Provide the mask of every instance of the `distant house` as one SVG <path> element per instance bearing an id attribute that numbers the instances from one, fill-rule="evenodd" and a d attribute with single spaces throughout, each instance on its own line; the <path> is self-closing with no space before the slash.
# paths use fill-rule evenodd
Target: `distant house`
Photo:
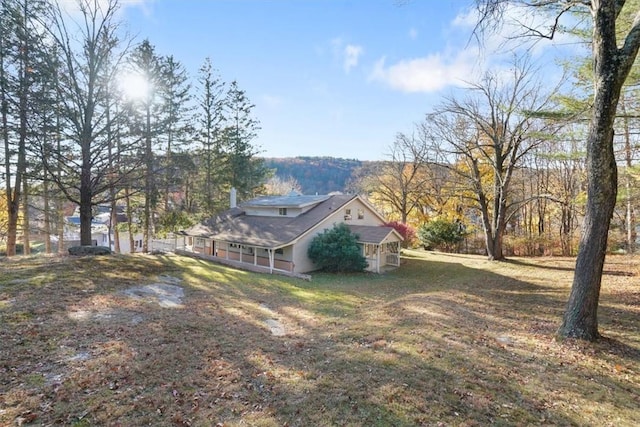
<path id="1" fill-rule="evenodd" d="M 317 269 L 307 255 L 309 244 L 316 235 L 338 223 L 345 223 L 358 238 L 359 245 L 368 263 L 367 270 L 378 273 L 387 268 L 400 266 L 401 235 L 391 227 L 384 226 L 385 219 L 366 201 L 358 195 L 303 195 L 293 192 L 286 196 L 268 196 L 252 199 L 184 231 L 184 249 L 215 259 L 229 261 L 266 272 L 307 273 Z"/>
<path id="2" fill-rule="evenodd" d="M 116 231 L 117 224 L 126 223 L 128 220 L 124 206 L 117 206 L 116 209 L 115 223 L 112 224 L 111 206 L 107 205 L 100 205 L 95 208 L 95 213 L 92 219 L 91 226 L 92 244 L 110 247 L 112 251 L 116 251 L 115 244 L 115 233 L 118 233 L 119 241 L 119 253 L 125 254 L 142 252 L 143 246 L 143 233 L 136 233 L 130 238 L 129 233 L 124 231 Z M 65 218 L 65 240 L 67 245 L 77 245 L 80 241 L 80 225 L 79 208 L 76 208 L 74 214 Z"/>

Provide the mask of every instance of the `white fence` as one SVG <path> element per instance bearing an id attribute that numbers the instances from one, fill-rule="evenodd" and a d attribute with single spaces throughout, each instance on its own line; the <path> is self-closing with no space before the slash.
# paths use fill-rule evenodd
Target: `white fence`
<path id="1" fill-rule="evenodd" d="M 177 244 L 177 241 L 174 237 L 169 239 L 153 239 L 151 242 L 150 252 L 175 252 Z"/>

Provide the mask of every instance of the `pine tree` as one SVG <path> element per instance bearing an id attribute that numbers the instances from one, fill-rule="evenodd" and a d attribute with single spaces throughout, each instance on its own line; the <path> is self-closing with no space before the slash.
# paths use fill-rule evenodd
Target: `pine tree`
<path id="1" fill-rule="evenodd" d="M 163 87 L 160 95 L 162 100 L 162 112 L 165 118 L 164 138 L 166 142 L 166 149 L 164 159 L 164 192 L 163 196 L 164 206 L 164 215 L 168 214 L 170 210 L 174 208 L 170 195 L 171 188 L 180 185 L 182 179 L 194 171 L 179 169 L 173 155 L 185 149 L 191 138 L 193 127 L 191 121 L 192 110 L 189 105 L 191 98 L 190 92 L 191 88 L 186 71 L 181 63 L 175 60 L 173 56 L 167 56 L 162 62 L 162 73 Z"/>
<path id="2" fill-rule="evenodd" d="M 144 40 L 133 52 L 130 59 L 131 72 L 138 75 L 147 86 L 147 93 L 140 99 L 132 99 L 130 105 L 132 116 L 132 131 L 138 134 L 143 147 L 141 155 L 144 171 L 144 182 L 143 186 L 144 202 L 142 221 L 143 241 L 142 252 L 148 252 L 149 243 L 154 227 L 153 220 L 159 197 L 159 191 L 157 179 L 158 165 L 155 152 L 161 148 L 159 138 L 165 129 L 165 122 L 162 118 L 162 105 L 161 92 L 163 84 L 161 59 L 155 52 L 155 48 L 148 40 Z"/>
<path id="3" fill-rule="evenodd" d="M 196 96 L 198 107 L 196 119 L 196 139 L 200 144 L 199 150 L 202 154 L 196 164 L 200 173 L 199 183 L 196 197 L 200 202 L 200 206 L 205 216 L 212 216 L 218 207 L 216 202 L 220 197 L 222 190 L 222 181 L 226 174 L 224 170 L 224 151 L 222 145 L 222 127 L 225 120 L 224 113 L 224 84 L 217 73 L 213 68 L 210 58 L 206 58 L 199 72 L 198 83 L 198 95 Z"/>
<path id="4" fill-rule="evenodd" d="M 236 188 L 241 199 L 255 196 L 261 189 L 268 175 L 268 171 L 261 159 L 256 156 L 260 152 L 252 143 L 256 136 L 259 129 L 259 121 L 252 116 L 252 112 L 255 105 L 250 102 L 244 91 L 239 89 L 237 82 L 233 81 L 228 89 L 226 100 L 227 122 L 223 132 L 224 145 L 227 153 L 227 167 L 229 175 L 229 186 Z"/>

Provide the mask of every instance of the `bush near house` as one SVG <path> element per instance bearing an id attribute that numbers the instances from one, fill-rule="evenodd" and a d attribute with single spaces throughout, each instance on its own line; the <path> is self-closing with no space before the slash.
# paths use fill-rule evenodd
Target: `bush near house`
<path id="1" fill-rule="evenodd" d="M 341 223 L 336 225 L 331 229 L 326 230 L 316 236 L 312 241 L 308 250 L 308 256 L 320 270 L 331 272 L 357 272 L 362 271 L 367 267 L 367 263 L 358 244 L 358 236 L 352 233 L 346 224 Z"/>
<path id="2" fill-rule="evenodd" d="M 425 250 L 426 249 L 437 249 L 449 252 L 453 250 L 456 246 L 463 241 L 466 233 L 462 223 L 455 221 L 454 222 L 441 219 L 436 219 L 421 226 L 418 231 L 418 236 Z"/>

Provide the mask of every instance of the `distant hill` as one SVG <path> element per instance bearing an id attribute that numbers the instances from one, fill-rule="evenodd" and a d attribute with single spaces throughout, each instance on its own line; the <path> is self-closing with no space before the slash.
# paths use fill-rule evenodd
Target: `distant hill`
<path id="1" fill-rule="evenodd" d="M 293 157 L 291 158 L 265 158 L 265 165 L 269 168 L 275 170 L 275 175 L 284 180 L 290 177 L 294 178 L 300 185 L 304 194 L 326 194 L 337 191 L 344 192 L 349 181 L 354 171 L 366 163 L 371 163 L 353 159 L 347 159 L 328 157 Z"/>

